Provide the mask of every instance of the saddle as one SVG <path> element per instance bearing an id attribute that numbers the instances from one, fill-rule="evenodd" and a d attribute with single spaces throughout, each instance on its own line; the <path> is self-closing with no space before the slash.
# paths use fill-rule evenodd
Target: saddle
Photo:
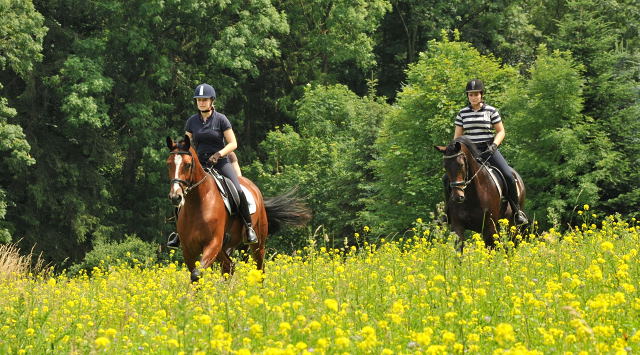
<path id="1" fill-rule="evenodd" d="M 489 175 L 495 184 L 498 189 L 499 195 L 501 199 L 502 203 L 507 202 L 508 188 L 505 178 L 501 171 L 497 168 L 491 165 L 487 164 L 486 167 Z M 517 180 L 518 180 L 516 176 L 513 177 L 516 181 L 516 189 L 518 189 Z M 519 196 L 521 195 L 521 191 L 517 191 L 517 195 Z"/>
<path id="2" fill-rule="evenodd" d="M 227 210 L 230 215 L 235 215 L 237 212 L 241 202 L 237 189 L 231 180 L 221 174 L 215 168 L 206 168 L 205 170 L 211 175 L 218 186 L 220 192 L 224 203 Z M 241 185 L 241 187 L 247 200 L 249 211 L 250 214 L 254 214 L 257 209 L 255 199 L 253 195 L 245 186 Z"/>

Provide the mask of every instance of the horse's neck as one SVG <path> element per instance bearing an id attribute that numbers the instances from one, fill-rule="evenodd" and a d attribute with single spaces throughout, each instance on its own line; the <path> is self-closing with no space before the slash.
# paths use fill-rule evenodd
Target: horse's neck
<path id="1" fill-rule="evenodd" d="M 204 170 L 202 166 L 198 163 L 194 168 L 194 183 L 200 183 L 199 185 L 193 188 L 192 194 L 198 197 L 194 200 L 198 202 L 204 201 L 203 197 L 211 190 L 217 189 L 217 185 L 213 181 L 211 176 Z"/>
<path id="2" fill-rule="evenodd" d="M 478 163 L 470 152 L 469 152 L 467 156 L 467 160 L 470 165 L 470 172 L 471 176 L 467 177 L 469 178 L 473 177 L 473 184 L 479 186 L 483 186 L 487 184 L 489 179 L 488 175 L 488 171 L 485 166 Z"/>

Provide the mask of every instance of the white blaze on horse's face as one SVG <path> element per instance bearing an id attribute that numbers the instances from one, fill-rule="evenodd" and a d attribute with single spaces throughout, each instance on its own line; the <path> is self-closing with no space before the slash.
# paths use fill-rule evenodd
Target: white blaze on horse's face
<path id="1" fill-rule="evenodd" d="M 177 207 L 181 208 L 184 203 L 184 199 L 182 187 L 180 185 L 177 181 L 174 181 L 171 187 L 170 194 L 175 195 L 179 195 L 182 197 L 178 206 Z M 174 173 L 174 179 L 180 180 L 179 173 L 180 169 L 183 159 L 181 154 L 174 154 L 174 164 L 175 168 Z"/>

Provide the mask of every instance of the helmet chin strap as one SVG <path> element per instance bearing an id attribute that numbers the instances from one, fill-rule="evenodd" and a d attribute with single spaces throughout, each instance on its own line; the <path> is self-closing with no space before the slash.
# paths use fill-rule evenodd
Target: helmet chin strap
<path id="1" fill-rule="evenodd" d="M 211 109 L 206 109 L 208 110 L 200 110 L 201 113 L 207 113 L 211 111 Z"/>

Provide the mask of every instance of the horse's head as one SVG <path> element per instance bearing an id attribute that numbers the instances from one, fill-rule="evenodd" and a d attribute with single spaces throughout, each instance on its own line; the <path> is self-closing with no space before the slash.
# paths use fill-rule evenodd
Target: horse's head
<path id="1" fill-rule="evenodd" d="M 194 169 L 197 163 L 197 158 L 191 152 L 191 145 L 189 137 L 185 134 L 185 139 L 179 142 L 174 142 L 169 136 L 166 140 L 170 153 L 167 159 L 168 175 L 171 180 L 170 182 L 171 186 L 169 194 L 169 198 L 176 207 L 182 207 L 185 201 L 185 197 L 194 184 Z"/>
<path id="2" fill-rule="evenodd" d="M 447 146 L 436 146 L 435 148 L 443 154 L 443 163 L 449 182 L 449 187 L 451 190 L 451 200 L 460 203 L 465 202 L 465 189 L 471 182 L 471 162 L 474 158 L 476 152 L 475 147 L 467 137 L 463 136 L 455 139 Z"/>

